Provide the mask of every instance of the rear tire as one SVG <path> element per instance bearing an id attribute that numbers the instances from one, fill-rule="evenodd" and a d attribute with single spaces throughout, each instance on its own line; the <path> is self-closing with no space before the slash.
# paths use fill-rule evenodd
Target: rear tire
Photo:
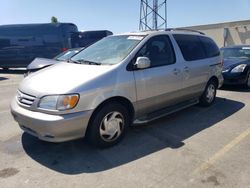
<path id="1" fill-rule="evenodd" d="M 103 106 L 95 113 L 91 119 L 87 133 L 86 137 L 89 142 L 96 147 L 101 148 L 105 148 L 110 147 L 116 144 L 121 141 L 124 136 L 131 121 L 130 120 L 129 113 L 127 109 L 121 104 L 116 102 L 112 102 L 107 104 Z"/>
<path id="2" fill-rule="evenodd" d="M 10 69 L 8 68 L 2 68 L 3 71 L 8 71 Z"/>
<path id="3" fill-rule="evenodd" d="M 210 80 L 207 84 L 206 88 L 205 89 L 205 90 L 200 98 L 200 105 L 206 107 L 207 107 L 213 104 L 216 98 L 217 88 L 217 84 L 214 80 Z"/>

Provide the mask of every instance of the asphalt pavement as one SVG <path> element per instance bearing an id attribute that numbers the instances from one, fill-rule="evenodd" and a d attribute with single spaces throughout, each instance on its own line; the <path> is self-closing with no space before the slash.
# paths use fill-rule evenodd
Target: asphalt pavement
<path id="1" fill-rule="evenodd" d="M 83 139 L 57 144 L 41 141 L 21 131 L 17 124 L 13 119 L 10 113 L 9 105 L 16 92 L 19 83 L 23 78 L 23 70 L 13 70 L 6 72 L 0 71 L 0 187 L 6 188 L 11 187 L 117 187 L 208 187 L 238 187 L 243 188 L 250 187 L 250 90 L 228 88 L 219 90 L 215 104 L 207 109 L 197 105 L 178 112 L 147 125 L 131 127 L 123 141 L 115 147 L 103 150 L 92 148 Z"/>

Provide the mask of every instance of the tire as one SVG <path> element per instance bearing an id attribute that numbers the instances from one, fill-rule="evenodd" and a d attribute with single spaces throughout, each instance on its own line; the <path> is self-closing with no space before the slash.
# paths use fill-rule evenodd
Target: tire
<path id="1" fill-rule="evenodd" d="M 91 119 L 88 130 L 87 131 L 87 136 L 86 134 L 87 139 L 90 143 L 92 145 L 99 148 L 105 148 L 110 147 L 116 144 L 121 141 L 124 136 L 131 121 L 130 120 L 129 113 L 127 109 L 121 104 L 119 103 L 113 102 L 107 104 L 103 106 L 95 113 Z"/>
<path id="2" fill-rule="evenodd" d="M 2 68 L 3 71 L 8 71 L 10 69 L 8 68 Z"/>
<path id="3" fill-rule="evenodd" d="M 200 101 L 199 102 L 201 106 L 207 107 L 213 104 L 216 98 L 217 88 L 217 84 L 214 80 L 210 80 L 207 84 L 205 90 L 200 98 Z"/>
<path id="4" fill-rule="evenodd" d="M 243 87 L 247 89 L 250 88 L 250 71 L 247 76 L 247 79 L 245 85 Z"/>

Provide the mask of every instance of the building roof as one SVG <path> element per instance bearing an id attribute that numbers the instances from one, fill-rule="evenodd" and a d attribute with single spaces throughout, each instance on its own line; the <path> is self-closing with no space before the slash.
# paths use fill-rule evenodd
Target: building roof
<path id="1" fill-rule="evenodd" d="M 213 24 L 201 25 L 191 26 L 185 27 L 181 27 L 184 28 L 190 29 L 201 30 L 205 30 L 218 28 L 222 28 L 237 27 L 250 26 L 250 20 L 242 20 L 242 21 L 226 22 Z"/>

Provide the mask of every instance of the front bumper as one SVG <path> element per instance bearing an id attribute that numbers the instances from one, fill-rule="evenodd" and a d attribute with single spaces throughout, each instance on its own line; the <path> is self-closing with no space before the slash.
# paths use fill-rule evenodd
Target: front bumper
<path id="1" fill-rule="evenodd" d="M 30 134 L 39 138 L 39 139 L 51 142 L 61 142 L 80 138 L 84 137 L 90 117 L 91 117 L 92 111 L 77 112 L 75 113 L 60 115 L 52 115 L 39 112 L 36 112 L 28 110 L 19 106 L 15 98 L 11 101 L 11 112 L 14 118 L 18 123 L 21 129 Z"/>
<path id="2" fill-rule="evenodd" d="M 241 73 L 234 73 L 226 72 L 228 73 L 223 73 L 224 81 L 224 85 L 242 85 L 246 84 L 247 80 L 247 78 L 248 78 L 246 73 L 245 72 Z"/>

